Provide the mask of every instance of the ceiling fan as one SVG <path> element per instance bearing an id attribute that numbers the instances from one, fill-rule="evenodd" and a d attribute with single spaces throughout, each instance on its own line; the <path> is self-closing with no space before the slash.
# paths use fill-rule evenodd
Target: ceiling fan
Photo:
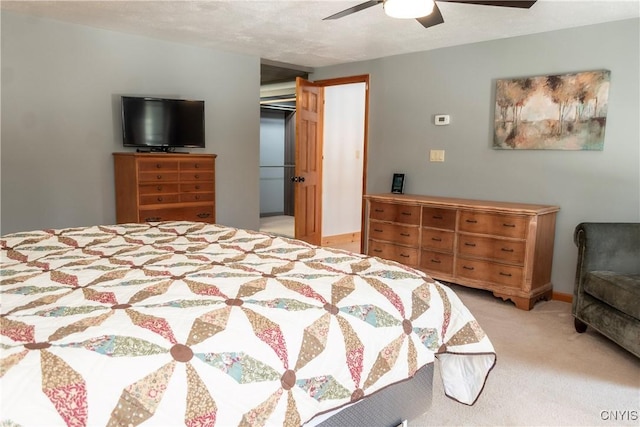
<path id="1" fill-rule="evenodd" d="M 387 15 L 398 18 L 415 18 L 425 29 L 445 22 L 435 1 L 480 5 L 493 6 L 529 9 L 537 0 L 525 1 L 511 0 L 440 0 L 371 0 L 354 6 L 324 18 L 323 20 L 332 20 L 341 18 L 379 4 L 383 3 Z M 402 8 L 412 5 L 419 8 L 416 10 L 406 10 Z"/>

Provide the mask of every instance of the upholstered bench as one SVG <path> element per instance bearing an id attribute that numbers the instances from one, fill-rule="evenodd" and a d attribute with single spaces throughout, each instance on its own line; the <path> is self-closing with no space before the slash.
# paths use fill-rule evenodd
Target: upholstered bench
<path id="1" fill-rule="evenodd" d="M 574 241 L 578 247 L 578 259 L 572 308 L 576 331 L 583 332 L 590 326 L 640 358 L 640 223 L 581 223 L 575 228 Z"/>

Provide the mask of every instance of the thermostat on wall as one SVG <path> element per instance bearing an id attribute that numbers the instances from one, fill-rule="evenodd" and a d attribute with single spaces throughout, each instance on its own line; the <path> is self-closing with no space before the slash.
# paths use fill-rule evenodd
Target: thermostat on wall
<path id="1" fill-rule="evenodd" d="M 435 115 L 434 125 L 448 125 L 450 122 L 450 116 L 448 115 Z"/>

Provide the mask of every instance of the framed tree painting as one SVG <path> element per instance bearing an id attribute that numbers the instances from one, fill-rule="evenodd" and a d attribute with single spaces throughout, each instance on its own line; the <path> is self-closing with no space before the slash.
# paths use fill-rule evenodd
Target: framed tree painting
<path id="1" fill-rule="evenodd" d="M 569 74 L 541 76 L 511 79 L 500 79 L 496 81 L 493 149 L 530 149 L 575 150 L 603 150 L 608 104 L 608 95 L 610 79 L 610 70 L 600 70 Z"/>

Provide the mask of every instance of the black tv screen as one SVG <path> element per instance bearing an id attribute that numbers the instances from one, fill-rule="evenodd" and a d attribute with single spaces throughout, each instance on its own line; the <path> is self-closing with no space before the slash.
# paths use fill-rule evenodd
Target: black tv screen
<path id="1" fill-rule="evenodd" d="M 129 147 L 145 147 L 149 149 L 171 150 L 176 147 L 205 147 L 204 118 L 204 101 L 198 100 L 171 99 L 159 98 L 122 96 L 122 115 L 123 145 Z"/>

